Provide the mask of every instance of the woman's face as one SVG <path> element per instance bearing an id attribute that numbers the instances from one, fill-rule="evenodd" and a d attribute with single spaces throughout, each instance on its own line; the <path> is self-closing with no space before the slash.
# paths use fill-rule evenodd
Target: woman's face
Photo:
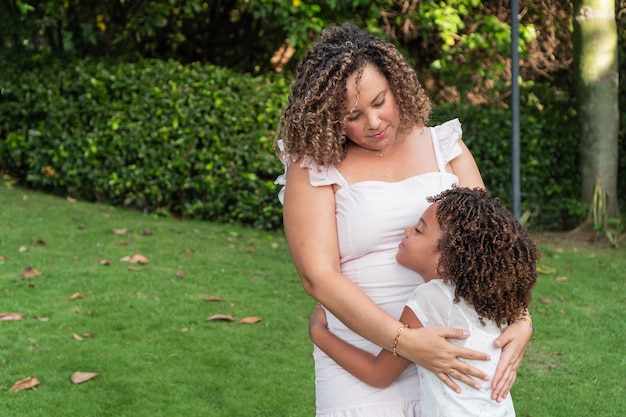
<path id="1" fill-rule="evenodd" d="M 386 79 L 373 64 L 367 64 L 364 68 L 360 79 L 357 81 L 358 71 L 351 75 L 347 80 L 346 88 L 347 92 L 347 106 L 345 113 L 344 132 L 351 141 L 364 148 L 382 152 L 395 145 L 399 121 L 399 113 L 397 109 L 395 99 Z"/>
<path id="2" fill-rule="evenodd" d="M 433 203 L 427 208 L 419 222 L 415 225 L 405 229 L 405 236 L 400 244 L 396 257 L 397 262 L 402 265 L 417 272 L 423 277 L 426 282 L 437 277 L 437 267 L 440 257 L 440 253 L 437 249 L 437 244 L 441 236 L 441 230 L 436 215 L 436 209 L 437 203 Z"/>

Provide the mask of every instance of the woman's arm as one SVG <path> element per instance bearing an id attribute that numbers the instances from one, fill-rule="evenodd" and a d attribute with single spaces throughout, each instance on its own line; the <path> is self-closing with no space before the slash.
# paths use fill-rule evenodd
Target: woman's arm
<path id="1" fill-rule="evenodd" d="M 386 349 L 391 348 L 399 321 L 388 314 L 372 301 L 358 286 L 341 274 L 335 210 L 335 196 L 332 186 L 312 186 L 309 181 L 309 172 L 307 168 L 301 168 L 298 163 L 292 163 L 288 169 L 284 200 L 284 228 L 291 255 L 305 291 L 315 299 L 321 303 L 348 327 L 363 337 Z"/>
<path id="2" fill-rule="evenodd" d="M 391 350 L 398 330 L 403 325 L 379 307 L 355 284 L 341 274 L 335 212 L 335 198 L 332 186 L 315 187 L 310 184 L 308 168 L 300 168 L 299 163 L 292 163 L 288 169 L 284 200 L 284 228 L 291 255 L 306 292 L 321 303 L 349 328 L 363 337 L 387 350 Z M 419 329 L 406 329 L 398 340 L 397 350 L 401 355 L 435 373 L 452 388 L 458 390 L 458 386 L 446 376 L 451 368 L 458 370 L 457 379 L 471 386 L 478 386 L 468 375 L 486 379 L 486 375 L 481 371 L 459 360 L 458 358 L 488 360 L 488 355 L 449 343 L 446 338 L 467 338 L 467 332 L 457 329 L 448 329 L 440 327 L 430 327 Z"/>
<path id="3" fill-rule="evenodd" d="M 394 356 L 392 352 L 383 349 L 375 356 L 344 341 L 329 331 L 324 310 L 318 303 L 310 320 L 309 330 L 312 341 L 333 360 L 352 375 L 371 386 L 379 388 L 387 387 L 412 363 L 401 356 Z M 402 322 L 412 328 L 422 327 L 414 313 L 409 309 L 405 308 L 401 318 Z"/>
<path id="4" fill-rule="evenodd" d="M 451 161 L 449 163 L 453 173 L 459 178 L 459 186 L 473 188 L 485 188 L 480 172 L 473 156 L 463 141 L 459 139 L 458 143 L 462 150 L 462 154 Z"/>

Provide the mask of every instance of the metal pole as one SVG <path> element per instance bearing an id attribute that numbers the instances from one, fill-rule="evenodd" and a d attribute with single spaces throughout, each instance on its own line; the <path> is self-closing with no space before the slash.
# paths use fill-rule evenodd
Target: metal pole
<path id="1" fill-rule="evenodd" d="M 519 220 L 521 216 L 520 155 L 520 139 L 519 116 L 519 85 L 518 81 L 519 75 L 519 54 L 518 50 L 519 38 L 519 20 L 518 22 L 519 6 L 517 0 L 511 0 L 511 64 L 512 86 L 511 104 L 512 112 L 512 187 L 513 193 L 512 198 L 513 214 Z"/>

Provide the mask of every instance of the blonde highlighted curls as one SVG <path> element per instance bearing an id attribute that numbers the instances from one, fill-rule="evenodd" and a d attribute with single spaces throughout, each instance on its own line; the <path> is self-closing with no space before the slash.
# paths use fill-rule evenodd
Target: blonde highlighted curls
<path id="1" fill-rule="evenodd" d="M 308 50 L 296 68 L 287 105 L 281 118 L 275 141 L 283 140 L 285 153 L 295 160 L 310 156 L 318 166 L 339 165 L 345 157 L 349 141 L 344 132 L 344 115 L 346 111 L 346 80 L 356 72 L 360 75 L 367 64 L 372 64 L 386 77 L 397 104 L 400 116 L 399 132 L 405 133 L 417 126 L 426 124 L 430 115 L 431 103 L 420 83 L 414 70 L 406 59 L 395 46 L 358 28 L 355 24 L 349 22 L 339 26 L 329 27 L 322 32 L 317 43 Z"/>
<path id="2" fill-rule="evenodd" d="M 484 189 L 454 188 L 428 199 L 432 202 L 438 202 L 436 214 L 443 235 L 437 244 L 441 255 L 437 268 L 438 275 L 446 282 L 450 282 L 456 285 L 454 303 L 463 299 L 476 310 L 484 326 L 484 318 L 494 320 L 501 328 L 519 316 L 523 309 L 527 308 L 531 299 L 531 291 L 536 282 L 537 275 L 536 264 L 540 256 L 536 248 L 535 242 L 510 212 L 500 204 L 497 198 L 491 197 Z"/>

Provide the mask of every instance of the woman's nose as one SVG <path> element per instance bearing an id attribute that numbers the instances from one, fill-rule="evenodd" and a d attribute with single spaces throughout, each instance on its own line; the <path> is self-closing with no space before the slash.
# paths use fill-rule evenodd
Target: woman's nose
<path id="1" fill-rule="evenodd" d="M 379 128 L 380 124 L 380 118 L 379 118 L 377 113 L 375 112 L 370 112 L 367 116 L 367 121 L 369 130 L 370 129 L 376 130 Z"/>

